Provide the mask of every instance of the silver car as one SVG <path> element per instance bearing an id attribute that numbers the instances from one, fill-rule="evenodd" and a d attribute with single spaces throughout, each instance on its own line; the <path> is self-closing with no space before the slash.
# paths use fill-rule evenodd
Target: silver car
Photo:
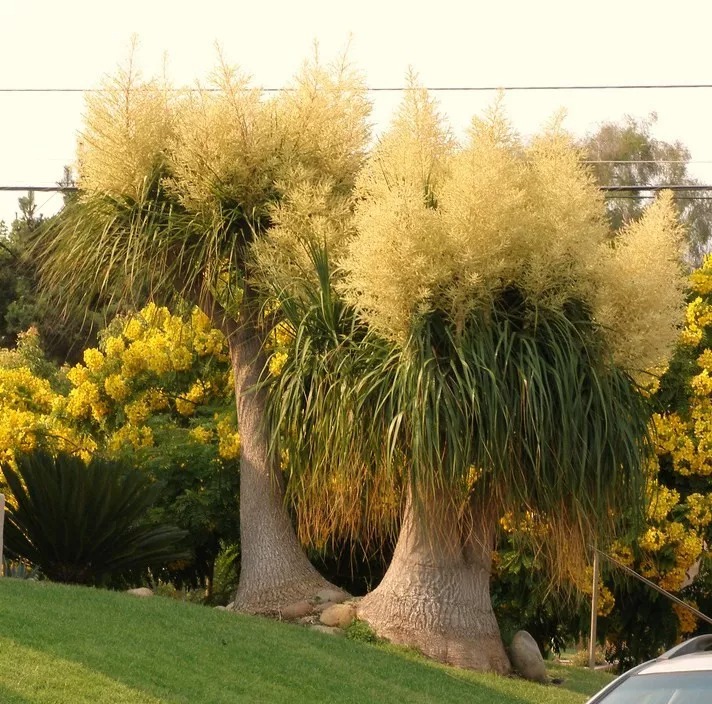
<path id="1" fill-rule="evenodd" d="M 634 668 L 619 677 L 590 699 L 587 704 L 712 704 L 712 635 L 702 635 L 684 642 L 655 659 Z"/>

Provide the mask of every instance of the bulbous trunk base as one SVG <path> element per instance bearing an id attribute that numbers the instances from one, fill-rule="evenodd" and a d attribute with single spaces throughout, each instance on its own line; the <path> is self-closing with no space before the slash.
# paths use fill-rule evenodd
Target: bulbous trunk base
<path id="1" fill-rule="evenodd" d="M 282 579 L 269 583 L 264 579 L 260 580 L 252 590 L 241 582 L 230 609 L 238 612 L 268 616 L 278 616 L 286 606 L 304 600 L 309 601 L 314 599 L 320 590 L 341 590 L 317 573 L 295 577 L 293 569 L 290 574 L 286 575 Z"/>
<path id="2" fill-rule="evenodd" d="M 489 587 L 491 560 L 491 540 L 487 530 L 475 528 L 480 524 L 469 521 L 465 531 L 447 510 L 426 511 L 423 506 L 415 511 L 410 503 L 406 508 L 401 530 L 392 562 L 380 585 L 360 602 L 357 616 L 368 623 L 377 634 L 395 643 L 415 647 L 427 656 L 454 666 L 506 674 L 511 669 L 492 608 Z"/>

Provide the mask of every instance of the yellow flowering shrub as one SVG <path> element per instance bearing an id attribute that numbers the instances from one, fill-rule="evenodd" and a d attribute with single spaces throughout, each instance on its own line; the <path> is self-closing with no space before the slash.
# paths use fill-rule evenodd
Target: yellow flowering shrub
<path id="1" fill-rule="evenodd" d="M 41 444 L 72 451 L 87 456 L 102 446 L 115 453 L 127 447 L 146 448 L 154 443 L 154 428 L 166 424 L 195 425 L 189 437 L 202 444 L 213 442 L 224 449 L 226 459 L 239 457 L 239 441 L 234 430 L 224 429 L 219 440 L 214 419 L 216 405 L 232 407 L 232 380 L 224 335 L 211 327 L 208 317 L 195 308 L 188 316 L 173 315 L 165 308 L 150 304 L 135 315 L 115 320 L 103 334 L 99 347 L 84 350 L 82 362 L 67 369 L 60 375 L 66 388 L 56 392 L 49 381 L 34 375 L 15 351 L 2 357 L 5 363 L 0 368 L 0 458 L 12 458 L 17 451 L 29 451 Z"/>
<path id="2" fill-rule="evenodd" d="M 0 462 L 14 462 L 17 454 L 40 448 L 75 453 L 87 462 L 95 454 L 124 457 L 165 488 L 153 509 L 165 521 L 185 529 L 197 555 L 212 555 L 223 540 L 239 540 L 239 517 L 235 497 L 238 491 L 240 442 L 233 418 L 235 406 L 225 340 L 221 333 L 211 328 L 207 317 L 195 310 L 189 315 L 173 315 L 164 308 L 148 306 L 135 315 L 115 320 L 100 336 L 99 347 L 85 350 L 82 363 L 60 370 L 43 358 L 44 366 L 53 370 L 50 379 L 44 379 L 26 365 L 22 354 L 16 350 L 0 355 Z M 189 406 L 189 415 L 180 414 L 182 401 Z"/>
<path id="3" fill-rule="evenodd" d="M 77 453 L 84 457 L 94 451 L 96 444 L 91 437 L 79 431 L 64 419 L 63 412 L 68 403 L 61 394 L 53 390 L 49 381 L 36 376 L 26 367 L 13 365 L 18 361 L 9 355 L 10 367 L 0 366 L 0 461 L 13 461 L 16 453 L 32 451 L 40 446 Z"/>
<path id="4" fill-rule="evenodd" d="M 635 542 L 616 541 L 609 549 L 610 554 L 621 563 L 634 569 L 666 590 L 676 594 L 689 585 L 700 560 L 708 554 L 708 545 L 712 545 L 712 259 L 708 258 L 700 269 L 692 273 L 689 282 L 691 293 L 686 309 L 684 328 L 679 331 L 678 349 L 667 371 L 660 378 L 659 398 L 666 399 L 670 410 L 652 415 L 650 426 L 657 455 L 646 469 L 648 480 L 647 526 Z M 689 611 L 675 604 L 673 613 L 677 619 L 679 636 L 691 633 L 696 628 L 696 619 Z"/>

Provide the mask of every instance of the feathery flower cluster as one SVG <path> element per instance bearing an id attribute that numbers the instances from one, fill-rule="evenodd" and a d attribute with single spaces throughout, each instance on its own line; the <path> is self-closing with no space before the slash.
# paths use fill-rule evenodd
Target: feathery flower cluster
<path id="1" fill-rule="evenodd" d="M 527 145 L 514 133 L 498 105 L 483 119 L 474 119 L 465 144 L 456 145 L 426 91 L 412 84 L 391 128 L 376 147 L 357 181 L 355 231 L 342 265 L 346 273 L 345 294 L 369 324 L 388 337 L 403 344 L 421 316 L 437 310 L 458 330 L 475 310 L 486 310 L 505 289 L 516 287 L 534 309 L 561 309 L 568 302 L 583 304 L 590 311 L 618 366 L 638 373 L 664 362 L 676 339 L 683 306 L 683 282 L 679 264 L 682 235 L 670 196 L 663 194 L 639 221 L 614 234 L 607 227 L 603 198 L 579 154 L 557 121 Z"/>
<path id="2" fill-rule="evenodd" d="M 82 190 L 91 193 L 107 194 L 115 198 L 128 198 L 134 201 L 140 200 L 165 162 L 167 145 L 174 132 L 174 117 L 170 109 L 170 92 L 156 81 L 144 82 L 130 61 L 128 66 L 106 82 L 100 91 L 86 93 L 86 111 L 89 118 L 78 143 L 78 164 L 79 184 Z"/>

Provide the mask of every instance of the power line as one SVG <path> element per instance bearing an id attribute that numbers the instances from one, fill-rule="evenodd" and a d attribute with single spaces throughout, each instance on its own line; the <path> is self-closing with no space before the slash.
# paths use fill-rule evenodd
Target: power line
<path id="1" fill-rule="evenodd" d="M 582 161 L 582 163 L 591 164 L 634 164 L 632 165 L 645 164 L 712 164 L 712 160 L 637 160 L 633 159 L 623 160 L 603 160 L 587 159 Z"/>
<path id="2" fill-rule="evenodd" d="M 691 185 L 677 184 L 666 184 L 664 185 L 614 185 L 600 186 L 600 190 L 607 192 L 621 192 L 658 191 L 669 190 L 674 192 L 681 191 L 712 191 L 712 185 L 690 184 Z"/>
<path id="3" fill-rule="evenodd" d="M 694 184 L 673 184 L 653 185 L 650 184 L 646 185 L 607 185 L 598 187 L 605 193 L 621 192 L 662 191 L 667 190 L 675 192 L 686 191 L 712 191 L 712 185 Z M 27 191 L 44 192 L 64 192 L 69 193 L 78 191 L 77 186 L 64 186 L 58 185 L 50 186 L 10 185 L 0 186 L 0 191 L 21 192 Z"/>
<path id="4" fill-rule="evenodd" d="M 433 86 L 424 88 L 432 92 L 493 92 L 502 90 L 507 91 L 563 91 L 610 90 L 627 90 L 712 89 L 712 83 L 669 83 L 667 84 L 601 84 L 587 85 L 583 84 L 563 85 L 537 85 L 529 86 L 525 85 L 475 86 Z M 68 87 L 8 87 L 0 89 L 0 93 L 77 93 L 102 92 L 112 89 Z M 405 92 L 413 88 L 403 86 L 385 86 L 381 87 L 366 87 L 367 92 Z M 173 88 L 163 89 L 173 92 L 185 91 L 220 92 L 218 88 Z M 256 89 L 265 92 L 279 92 L 295 90 L 291 88 L 266 87 Z"/>
<path id="5" fill-rule="evenodd" d="M 614 165 L 625 164 L 635 165 L 654 164 L 666 165 L 670 164 L 693 165 L 712 165 L 712 160 L 697 160 L 693 159 L 667 160 L 663 159 L 653 160 L 624 159 L 620 160 L 588 159 L 584 159 L 580 163 L 591 164 L 610 164 Z M 61 157 L 31 158 L 24 161 L 44 163 L 48 161 L 59 162 L 66 164 L 74 161 L 74 156 L 65 158 Z"/>
<path id="6" fill-rule="evenodd" d="M 79 189 L 74 186 L 0 186 L 0 191 L 13 192 L 23 192 L 27 191 L 42 192 L 64 192 L 68 193 L 75 192 Z"/>
<path id="7" fill-rule="evenodd" d="M 657 196 L 651 195 L 618 195 L 612 194 L 605 196 L 607 200 L 636 200 L 653 199 Z M 680 201 L 701 201 L 712 200 L 712 196 L 680 196 L 676 195 L 673 200 Z"/>

